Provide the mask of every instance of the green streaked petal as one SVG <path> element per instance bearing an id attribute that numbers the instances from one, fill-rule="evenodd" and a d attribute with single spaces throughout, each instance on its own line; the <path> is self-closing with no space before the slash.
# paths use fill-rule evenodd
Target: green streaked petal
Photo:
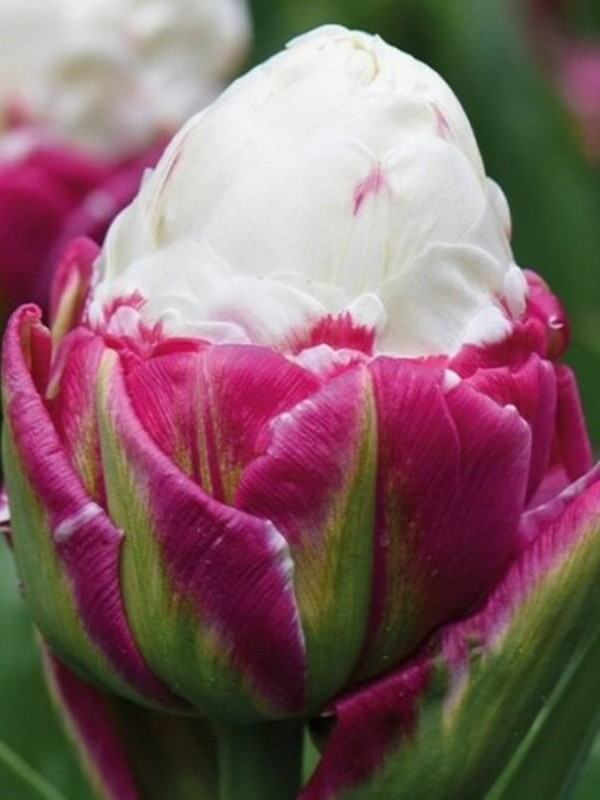
<path id="1" fill-rule="evenodd" d="M 284 541 L 270 523 L 254 518 L 213 501 L 156 448 L 131 410 L 117 355 L 109 352 L 102 365 L 98 398 L 102 456 L 110 517 L 126 533 L 121 564 L 125 605 L 134 636 L 149 665 L 174 691 L 190 700 L 206 716 L 240 722 L 294 713 L 302 708 L 304 667 L 301 637 L 291 589 L 290 559 Z"/>
<path id="2" fill-rule="evenodd" d="M 295 567 L 294 585 L 307 648 L 309 707 L 316 708 L 344 686 L 354 671 L 365 639 L 371 599 L 377 446 L 377 434 L 371 385 L 367 371 L 361 368 L 348 371 L 274 421 L 272 438 L 264 455 L 254 462 L 242 477 L 237 499 L 242 508 L 273 520 L 289 542 Z"/>
<path id="3" fill-rule="evenodd" d="M 476 614 L 442 629 L 414 660 L 396 672 L 333 704 L 334 723 L 317 771 L 301 795 L 302 800 L 398 800 L 403 797 L 412 800 L 458 800 L 483 796 L 505 767 L 569 664 L 574 649 L 598 630 L 600 624 L 596 612 L 600 604 L 600 482 L 595 472 L 551 503 L 526 517 L 522 527 L 534 540 Z"/>
<path id="4" fill-rule="evenodd" d="M 53 542 L 53 533 L 43 506 L 28 478 L 26 471 L 16 448 L 9 423 L 6 421 L 3 436 L 3 455 L 10 500 L 12 539 L 17 569 L 28 605 L 35 621 L 53 650 L 80 673 L 111 688 L 117 692 L 138 700 L 142 699 L 129 684 L 119 678 L 102 653 L 91 640 L 82 622 L 73 593 L 73 588 L 64 565 L 58 557 Z"/>

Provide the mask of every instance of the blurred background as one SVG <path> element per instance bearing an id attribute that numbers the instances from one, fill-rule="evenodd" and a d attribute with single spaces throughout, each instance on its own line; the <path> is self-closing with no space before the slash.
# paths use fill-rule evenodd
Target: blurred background
<path id="1" fill-rule="evenodd" d="M 251 0 L 255 39 L 246 66 L 259 62 L 281 48 L 292 36 L 320 24 L 334 22 L 379 33 L 383 38 L 429 63 L 446 79 L 461 100 L 474 127 L 489 175 L 502 185 L 512 207 L 516 261 L 541 273 L 564 302 L 573 326 L 569 360 L 576 371 L 595 448 L 600 445 L 600 3 L 596 0 L 289 0 Z M 53 714 L 39 670 L 33 635 L 22 604 L 7 548 L 0 548 L 0 797 L 4 800 L 64 799 L 87 800 L 90 796 Z M 584 763 L 572 795 L 575 800 L 596 800 L 600 795 L 600 740 L 596 740 L 588 760 Z"/>

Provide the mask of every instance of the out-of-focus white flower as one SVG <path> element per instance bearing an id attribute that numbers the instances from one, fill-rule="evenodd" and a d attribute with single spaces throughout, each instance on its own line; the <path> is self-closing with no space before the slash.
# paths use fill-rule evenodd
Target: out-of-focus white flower
<path id="1" fill-rule="evenodd" d="M 525 282 L 511 255 L 509 209 L 501 190 L 487 178 L 469 122 L 453 92 L 433 70 L 375 37 L 330 25 L 296 40 L 283 52 L 232 85 L 217 102 L 192 119 L 177 136 L 134 204 L 115 222 L 99 270 L 89 317 L 99 323 L 113 299 L 137 293 L 147 300 L 139 312 L 146 323 L 161 322 L 166 332 L 199 334 L 215 341 L 255 342 L 291 348 L 306 329 L 328 315 L 348 314 L 353 324 L 375 329 L 375 351 L 409 355 L 454 353 L 462 343 L 500 340 L 509 328 L 507 314 L 520 314 L 524 306 Z M 136 320 L 138 312 L 123 306 L 109 322 L 121 332 Z"/>
<path id="2" fill-rule="evenodd" d="M 135 150 L 160 135 L 174 130 L 218 93 L 246 48 L 250 26 L 245 0 L 53 0 L 4 0 L 0 8 L 0 131 L 16 115 L 40 123 L 77 143 L 102 152 Z"/>

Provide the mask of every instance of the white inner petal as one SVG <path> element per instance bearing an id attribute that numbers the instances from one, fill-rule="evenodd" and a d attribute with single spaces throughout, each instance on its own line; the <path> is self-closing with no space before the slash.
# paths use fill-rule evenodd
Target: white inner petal
<path id="1" fill-rule="evenodd" d="M 232 85 L 214 104 L 192 119 L 176 137 L 134 204 L 114 223 L 97 270 L 97 288 L 89 314 L 99 324 L 109 301 L 135 289 L 148 300 L 139 313 L 149 324 L 160 320 L 168 332 L 192 334 L 221 322 L 220 335 L 230 326 L 237 339 L 286 348 L 324 316 L 349 312 L 355 324 L 374 328 L 376 351 L 410 355 L 454 353 L 464 341 L 492 341 L 507 333 L 506 308 L 521 314 L 526 288 L 514 264 L 509 241 L 510 215 L 502 191 L 486 177 L 468 120 L 450 89 L 431 69 L 373 37 L 331 26 L 296 40 L 289 48 Z"/>

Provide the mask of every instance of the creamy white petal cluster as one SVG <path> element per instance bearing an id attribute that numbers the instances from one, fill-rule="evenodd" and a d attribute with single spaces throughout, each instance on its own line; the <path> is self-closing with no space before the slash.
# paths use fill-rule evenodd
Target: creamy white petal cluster
<path id="1" fill-rule="evenodd" d="M 491 342 L 503 337 L 525 304 L 525 281 L 511 254 L 509 210 L 501 190 L 487 178 L 466 114 L 448 86 L 432 69 L 371 35 L 329 25 L 295 40 L 287 49 L 235 82 L 215 103 L 193 118 L 177 135 L 134 203 L 115 221 L 97 267 L 96 286 L 89 312 L 92 323 L 111 325 L 121 333 L 134 323 L 137 315 L 128 307 L 108 318 L 106 309 L 118 298 L 136 293 L 146 299 L 139 313 L 147 324 L 161 323 L 167 333 L 203 336 L 217 342 L 253 342 L 284 349 L 303 337 L 301 332 L 328 315 L 350 314 L 355 324 L 374 328 L 376 351 L 407 355 L 453 353 L 465 342 Z"/>
<path id="2" fill-rule="evenodd" d="M 189 116 L 215 97 L 245 52 L 251 24 L 245 0 L 2 0 L 0 7 L 0 131 L 12 115 L 22 113 L 57 133 L 97 151 L 130 150 L 142 146 L 158 135 L 176 130 Z"/>

